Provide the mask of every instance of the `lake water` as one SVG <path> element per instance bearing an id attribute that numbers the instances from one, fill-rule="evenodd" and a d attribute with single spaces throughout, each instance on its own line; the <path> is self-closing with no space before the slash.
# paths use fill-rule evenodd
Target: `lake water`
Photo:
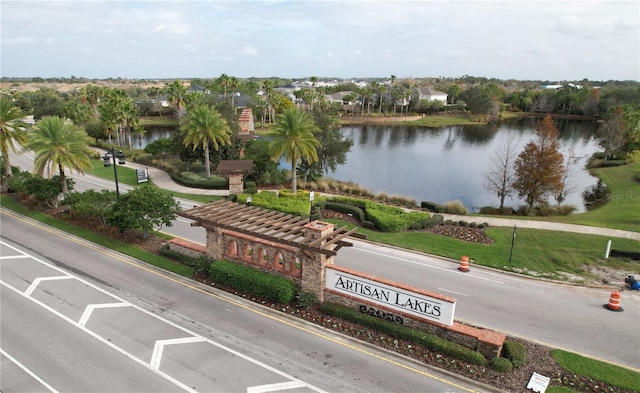
<path id="1" fill-rule="evenodd" d="M 469 211 L 476 212 L 483 206 L 499 206 L 499 197 L 482 186 L 484 176 L 489 170 L 491 156 L 504 146 L 510 135 L 514 136 L 518 142 L 517 154 L 535 137 L 533 132 L 537 119 L 527 118 L 510 120 L 490 125 L 456 126 L 433 128 L 410 126 L 349 126 L 342 129 L 343 134 L 355 141 L 347 157 L 347 163 L 325 176 L 339 180 L 355 182 L 375 194 L 384 193 L 391 196 L 402 196 L 412 198 L 418 202 L 427 201 L 442 203 L 454 200 L 461 200 Z M 585 167 L 588 157 L 600 149 L 594 137 L 598 124 L 591 122 L 558 120 L 556 126 L 560 132 L 559 142 L 566 160 L 572 150 L 572 163 L 568 183 L 571 190 L 564 204 L 576 206 L 580 212 L 584 210 L 581 194 L 584 189 L 596 183 L 597 179 L 589 174 Z M 505 200 L 505 206 L 516 207 L 524 203 L 515 196 Z M 555 205 L 555 200 L 549 200 L 550 204 Z"/>

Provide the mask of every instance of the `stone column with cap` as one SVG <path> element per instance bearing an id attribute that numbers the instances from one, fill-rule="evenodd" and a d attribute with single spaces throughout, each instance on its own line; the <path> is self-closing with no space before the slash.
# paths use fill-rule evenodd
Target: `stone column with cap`
<path id="1" fill-rule="evenodd" d="M 301 267 L 302 277 L 301 288 L 302 292 L 314 293 L 320 303 L 324 302 L 324 291 L 326 274 L 325 271 L 326 264 L 333 264 L 334 260 L 334 256 L 328 256 L 323 253 L 309 252 L 303 252 L 303 258 L 301 258 Z M 307 237 L 311 236 L 311 241 L 319 239 L 333 232 L 335 228 L 333 224 L 315 220 L 304 225 L 304 236 Z M 322 248 L 323 243 L 317 245 L 318 248 Z M 312 253 L 310 257 L 307 253 Z"/>

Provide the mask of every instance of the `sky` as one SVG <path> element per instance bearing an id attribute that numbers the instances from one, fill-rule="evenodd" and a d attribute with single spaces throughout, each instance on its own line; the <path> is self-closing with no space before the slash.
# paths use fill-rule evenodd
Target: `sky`
<path id="1" fill-rule="evenodd" d="M 223 74 L 240 78 L 258 77 L 305 78 L 387 78 L 394 74 L 397 78 L 458 77 L 471 76 L 502 79 L 560 81 L 640 80 L 640 1 L 574 1 L 552 0 L 466 1 L 448 0 L 380 1 L 231 0 L 223 1 L 16 1 L 0 0 L 0 75 L 6 77 L 34 77 L 137 78 L 215 78 Z"/>

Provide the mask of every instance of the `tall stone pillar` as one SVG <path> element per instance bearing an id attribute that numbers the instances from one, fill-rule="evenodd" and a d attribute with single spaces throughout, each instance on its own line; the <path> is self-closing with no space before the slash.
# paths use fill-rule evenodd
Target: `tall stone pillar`
<path id="1" fill-rule="evenodd" d="M 324 291 L 326 274 L 325 271 L 326 264 L 333 264 L 333 256 L 327 256 L 323 254 L 307 251 L 303 251 L 304 256 L 301 261 L 301 271 L 302 275 L 301 286 L 301 291 L 315 294 L 320 303 L 324 302 Z M 304 237 L 312 236 L 312 240 L 320 239 L 334 231 L 334 224 L 318 221 L 313 221 L 304 225 Z M 316 246 L 321 249 L 322 243 Z"/>
<path id="2" fill-rule="evenodd" d="M 229 192 L 233 194 L 241 194 L 243 191 L 243 174 L 239 174 L 231 173 L 233 174 L 229 174 Z"/>

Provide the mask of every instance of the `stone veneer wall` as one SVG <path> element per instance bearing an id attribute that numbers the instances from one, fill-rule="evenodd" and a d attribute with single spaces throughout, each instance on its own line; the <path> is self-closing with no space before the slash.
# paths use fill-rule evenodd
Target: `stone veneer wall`
<path id="1" fill-rule="evenodd" d="M 192 257 L 207 255 L 212 258 L 228 260 L 269 273 L 273 273 L 293 280 L 299 291 L 314 293 L 320 302 L 331 302 L 358 309 L 362 304 L 402 317 L 403 325 L 410 326 L 441 337 L 482 353 L 488 359 L 499 356 L 506 337 L 505 335 L 491 330 L 477 328 L 456 322 L 451 326 L 436 323 L 410 315 L 403 315 L 395 310 L 389 310 L 377 304 L 366 302 L 325 288 L 325 267 L 333 264 L 333 257 L 328 257 L 322 254 L 314 254 L 314 258 L 310 258 L 296 247 L 280 244 L 237 232 L 217 228 L 213 230 L 207 230 L 207 247 L 181 239 L 173 239 L 169 242 L 170 248 Z M 316 238 L 320 238 L 333 228 L 332 224 L 312 222 L 307 225 Z M 354 275 L 367 276 L 362 273 L 341 267 L 339 269 Z M 401 286 L 402 284 L 387 280 L 375 279 L 388 285 Z M 282 255 L 284 260 L 282 264 L 276 259 L 276 255 Z M 262 250 L 266 251 L 267 259 L 260 258 Z M 247 253 L 247 244 L 252 248 L 251 254 Z"/>
<path id="2" fill-rule="evenodd" d="M 499 356 L 501 352 L 503 344 L 507 337 L 504 334 L 486 329 L 482 329 L 459 323 L 455 321 L 452 326 L 445 325 L 411 315 L 401 313 L 396 310 L 386 308 L 379 304 L 364 301 L 364 300 L 346 295 L 342 293 L 325 288 L 324 301 L 338 304 L 352 308 L 359 309 L 362 305 L 376 309 L 392 315 L 401 317 L 404 325 L 418 329 L 438 336 L 450 341 L 454 342 L 481 353 L 488 359 Z M 375 278 L 353 270 L 339 267 L 339 270 L 347 272 L 353 275 L 359 276 L 395 287 L 405 287 L 401 283 L 397 283 L 393 281 Z"/>

